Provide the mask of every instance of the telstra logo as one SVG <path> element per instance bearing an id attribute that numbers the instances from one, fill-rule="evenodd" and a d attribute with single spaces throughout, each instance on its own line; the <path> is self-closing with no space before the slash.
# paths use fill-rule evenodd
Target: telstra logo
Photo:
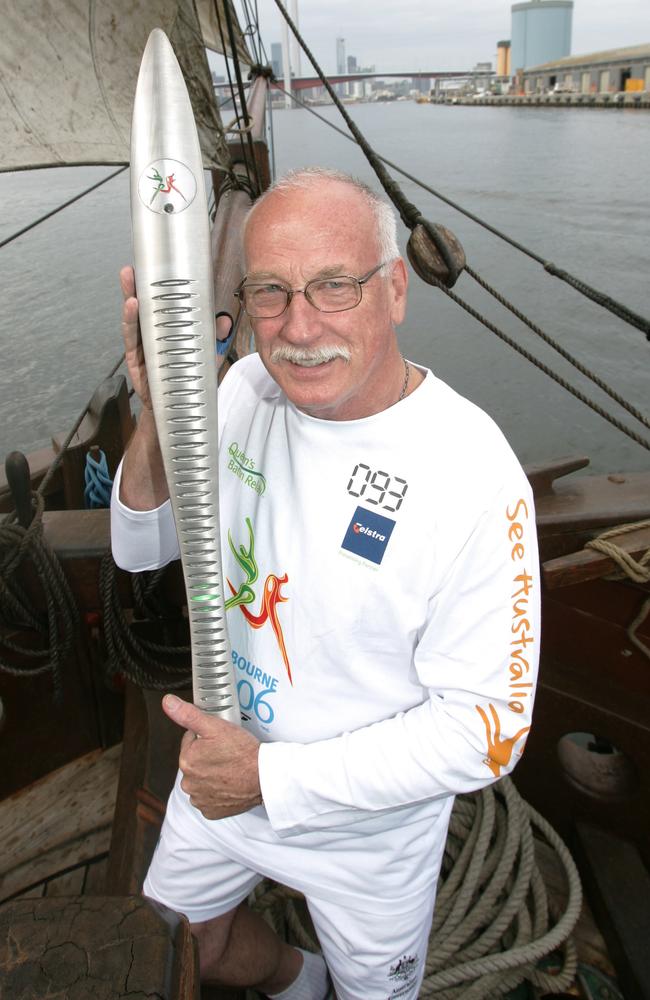
<path id="1" fill-rule="evenodd" d="M 386 542 L 386 537 L 378 532 L 370 528 L 365 526 L 360 522 L 355 522 L 352 527 L 355 534 L 363 534 L 382 542 Z"/>

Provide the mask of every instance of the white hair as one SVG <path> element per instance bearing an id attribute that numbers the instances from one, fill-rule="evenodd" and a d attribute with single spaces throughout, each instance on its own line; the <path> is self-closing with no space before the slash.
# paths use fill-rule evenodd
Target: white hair
<path id="1" fill-rule="evenodd" d="M 400 257 L 400 253 L 397 241 L 397 224 L 396 215 L 391 205 L 372 190 L 367 184 L 352 176 L 336 170 L 312 166 L 290 171 L 274 182 L 257 200 L 246 215 L 244 222 L 244 234 L 250 219 L 261 204 L 273 194 L 288 194 L 296 190 L 310 190 L 325 182 L 334 182 L 350 186 L 361 195 L 374 215 L 380 259 L 386 263 L 393 261 Z"/>

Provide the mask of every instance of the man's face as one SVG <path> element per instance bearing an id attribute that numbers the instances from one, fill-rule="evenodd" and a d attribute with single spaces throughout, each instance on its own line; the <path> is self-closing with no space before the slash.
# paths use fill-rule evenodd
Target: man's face
<path id="1" fill-rule="evenodd" d="M 279 318 L 251 320 L 258 352 L 269 373 L 298 408 L 316 417 L 340 420 L 356 419 L 381 411 L 397 401 L 405 373 L 393 329 L 404 317 L 407 276 L 402 260 L 386 267 L 389 277 L 377 273 L 363 286 L 361 303 L 351 310 L 335 313 L 321 313 L 308 302 L 303 294 L 294 295 L 287 310 Z M 381 262 L 373 214 L 360 192 L 341 182 L 324 181 L 310 189 L 274 194 L 251 216 L 246 232 L 247 282 L 278 282 L 289 288 L 302 289 L 312 279 L 336 274 L 362 277 Z M 351 360 L 338 357 L 320 364 L 306 366 L 284 359 L 272 360 L 273 351 L 288 346 L 309 350 L 320 348 L 346 348 Z"/>

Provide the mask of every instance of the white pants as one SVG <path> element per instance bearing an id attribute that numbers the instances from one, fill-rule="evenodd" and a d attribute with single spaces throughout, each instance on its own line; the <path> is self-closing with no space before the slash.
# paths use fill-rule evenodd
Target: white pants
<path id="1" fill-rule="evenodd" d="M 246 899 L 263 877 L 268 877 L 303 891 L 339 1000 L 416 1000 L 422 980 L 435 896 L 436 878 L 431 881 L 428 892 L 411 895 L 407 884 L 402 898 L 391 901 L 381 900 L 381 886 L 372 887 L 377 893 L 377 906 L 365 899 L 327 898 L 300 876 L 300 866 L 304 863 L 290 843 L 280 844 L 285 870 L 279 871 L 277 845 L 268 850 L 268 865 L 257 844 L 224 844 L 220 832 L 220 822 L 207 821 L 192 807 L 177 781 L 169 801 L 163 831 L 143 887 L 144 894 L 187 916 L 191 923 L 201 922 L 231 911 Z M 324 854 L 314 851 L 311 858 L 312 867 L 322 863 Z M 444 846 L 444 835 L 436 863 L 436 877 Z M 244 857 L 247 848 L 251 858 Z"/>

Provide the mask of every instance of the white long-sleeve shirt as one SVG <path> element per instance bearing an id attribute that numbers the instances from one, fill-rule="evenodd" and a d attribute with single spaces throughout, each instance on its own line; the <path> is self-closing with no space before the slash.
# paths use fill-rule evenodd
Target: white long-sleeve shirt
<path id="1" fill-rule="evenodd" d="M 428 372 L 415 393 L 385 411 L 357 421 L 322 421 L 296 410 L 253 355 L 234 365 L 220 388 L 220 500 L 225 591 L 234 596 L 227 618 L 244 723 L 263 741 L 258 761 L 265 809 L 251 811 L 250 823 L 268 819 L 274 839 L 380 834 L 389 849 L 403 845 L 406 826 L 413 842 L 430 843 L 432 829 L 445 830 L 454 794 L 479 788 L 510 770 L 521 753 L 530 724 L 539 648 L 539 584 L 534 513 L 529 485 L 507 442 L 489 417 Z M 118 564 L 134 571 L 160 565 L 179 555 L 170 503 L 147 513 L 129 511 L 118 501 L 119 479 L 112 514 L 113 551 Z M 413 890 L 427 877 L 413 861 Z M 240 837 L 246 815 L 235 822 Z"/>

